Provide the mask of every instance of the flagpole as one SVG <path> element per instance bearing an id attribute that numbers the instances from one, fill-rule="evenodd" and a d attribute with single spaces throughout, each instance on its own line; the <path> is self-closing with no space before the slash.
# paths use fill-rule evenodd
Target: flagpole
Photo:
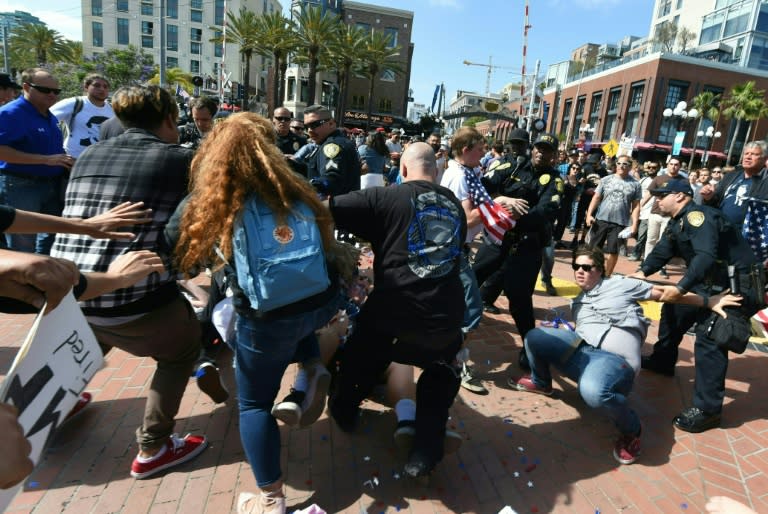
<path id="1" fill-rule="evenodd" d="M 227 0 L 224 0 L 223 7 L 223 19 L 222 42 L 222 55 L 221 64 L 219 72 L 219 98 L 222 103 L 224 100 L 224 88 L 226 77 L 225 78 L 226 56 L 226 40 L 227 18 Z"/>

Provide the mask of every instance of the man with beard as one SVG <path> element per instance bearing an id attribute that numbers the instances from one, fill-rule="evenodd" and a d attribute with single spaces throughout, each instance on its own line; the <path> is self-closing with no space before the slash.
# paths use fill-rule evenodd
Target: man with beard
<path id="1" fill-rule="evenodd" d="M 60 122 L 64 122 L 69 131 L 64 144 L 67 154 L 76 158 L 89 146 L 99 141 L 100 125 L 115 115 L 112 108 L 106 100 L 109 94 L 109 83 L 106 78 L 98 74 L 93 73 L 86 76 L 83 83 L 85 95 L 66 99 L 58 102 L 51 107 L 51 113 L 55 115 Z"/>

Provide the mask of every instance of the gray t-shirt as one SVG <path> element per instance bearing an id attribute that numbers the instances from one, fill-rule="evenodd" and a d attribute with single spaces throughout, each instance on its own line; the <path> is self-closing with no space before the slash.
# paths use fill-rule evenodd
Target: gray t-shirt
<path id="1" fill-rule="evenodd" d="M 602 178 L 596 192 L 602 197 L 595 217 L 599 220 L 615 223 L 624 226 L 629 226 L 631 223 L 630 216 L 633 202 L 641 199 L 641 188 L 639 182 L 629 175 L 623 179 L 615 174 Z"/>
<path id="2" fill-rule="evenodd" d="M 630 363 L 640 362 L 640 347 L 645 338 L 650 321 L 644 316 L 642 308 L 637 301 L 649 299 L 653 285 L 649 283 L 631 278 L 618 276 L 604 279 L 589 291 L 584 291 L 572 300 L 571 308 L 576 325 L 576 331 L 588 344 L 622 356 Z M 614 326 L 637 334 L 638 338 L 605 338 Z"/>

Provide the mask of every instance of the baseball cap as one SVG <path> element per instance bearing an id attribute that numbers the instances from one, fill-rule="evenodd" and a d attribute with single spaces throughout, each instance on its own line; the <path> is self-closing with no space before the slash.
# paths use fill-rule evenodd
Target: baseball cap
<path id="1" fill-rule="evenodd" d="M 674 193 L 683 193 L 692 197 L 693 193 L 688 180 L 680 179 L 675 179 L 667 181 L 667 182 L 654 189 L 649 189 L 649 193 L 655 196 L 659 196 Z"/>
<path id="2" fill-rule="evenodd" d="M 568 153 L 568 156 L 575 157 L 579 155 L 579 149 L 577 148 L 571 148 Z"/>
<path id="3" fill-rule="evenodd" d="M 550 148 L 551 150 L 556 151 L 559 145 L 558 139 L 553 135 L 549 133 L 541 133 L 536 139 L 533 144 L 535 146 L 545 146 Z"/>
<path id="4" fill-rule="evenodd" d="M 4 73 L 0 73 L 0 88 L 13 88 L 19 90 L 23 89 L 19 84 L 15 83 L 11 78 L 9 74 Z"/>
<path id="5" fill-rule="evenodd" d="M 512 130 L 508 139 L 508 141 L 523 141 L 528 143 L 530 139 L 529 133 L 525 129 L 517 128 Z"/>

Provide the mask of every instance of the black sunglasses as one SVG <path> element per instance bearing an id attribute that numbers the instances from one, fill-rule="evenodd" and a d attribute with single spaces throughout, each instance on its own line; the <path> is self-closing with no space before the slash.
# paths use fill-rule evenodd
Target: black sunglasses
<path id="1" fill-rule="evenodd" d="M 586 272 L 590 272 L 595 266 L 590 264 L 581 264 L 573 263 L 572 266 L 573 271 L 577 271 L 581 268 L 582 269 Z"/>
<path id="2" fill-rule="evenodd" d="M 290 126 L 290 129 L 295 130 L 302 130 L 305 128 L 302 126 Z"/>
<path id="3" fill-rule="evenodd" d="M 330 118 L 326 119 L 322 119 L 307 123 L 305 123 L 305 127 L 308 129 L 314 130 L 320 127 L 330 121 Z"/>
<path id="4" fill-rule="evenodd" d="M 50 88 L 45 86 L 41 86 L 33 83 L 27 83 L 29 86 L 43 94 L 48 94 L 52 93 L 56 95 L 58 95 L 61 93 L 62 89 L 58 88 Z"/>
<path id="5" fill-rule="evenodd" d="M 632 165 L 632 163 L 630 162 L 618 162 L 617 165 L 620 166 L 626 166 L 628 167 Z"/>
<path id="6" fill-rule="evenodd" d="M 291 117 L 287 117 L 275 116 L 275 118 L 273 118 L 279 122 L 289 122 L 291 119 Z"/>

